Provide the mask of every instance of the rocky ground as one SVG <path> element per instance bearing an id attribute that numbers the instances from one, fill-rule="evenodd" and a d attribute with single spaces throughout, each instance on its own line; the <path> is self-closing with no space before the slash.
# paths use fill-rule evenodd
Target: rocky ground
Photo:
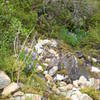
<path id="1" fill-rule="evenodd" d="M 68 47 L 60 42 L 56 40 L 51 40 L 46 39 L 42 40 L 38 40 L 38 43 L 34 46 L 37 56 L 38 54 L 38 60 L 42 63 L 38 65 L 37 65 L 36 69 L 38 73 L 37 73 L 40 78 L 44 80 L 47 86 L 47 92 L 49 93 L 53 93 L 55 94 L 64 96 L 66 100 L 95 100 L 87 94 L 86 93 L 82 93 L 81 90 L 82 89 L 86 88 L 91 87 L 95 89 L 100 91 L 100 72 L 99 65 L 97 68 L 97 66 L 95 67 L 94 65 L 98 65 L 100 62 L 100 60 L 96 58 L 89 56 L 85 56 L 85 54 L 81 51 L 74 51 L 76 52 L 71 51 L 70 47 Z M 48 100 L 48 98 L 47 94 L 41 95 L 29 93 L 25 93 L 21 92 L 21 85 L 14 82 L 12 83 L 9 77 L 2 71 L 0 71 L 0 85 L 1 95 L 4 97 L 9 96 L 9 94 L 13 94 L 10 96 L 10 100 L 31 100 L 28 98 L 31 98 L 33 100 Z M 33 48 L 28 47 L 27 48 L 31 50 Z M 6 99 L 1 99 L 4 100 Z M 64 99 L 59 99 L 62 100 Z"/>

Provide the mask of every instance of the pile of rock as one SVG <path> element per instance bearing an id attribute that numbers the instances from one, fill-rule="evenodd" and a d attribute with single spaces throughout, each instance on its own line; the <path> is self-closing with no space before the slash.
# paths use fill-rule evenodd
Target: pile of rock
<path id="1" fill-rule="evenodd" d="M 0 93 L 2 96 L 1 95 L 0 100 L 7 100 L 5 99 L 10 100 L 31 100 L 29 99 L 34 100 L 41 100 L 42 97 L 40 95 L 34 94 L 29 93 L 31 94 L 28 93 L 25 93 L 25 94 L 19 90 L 20 88 L 20 87 L 17 83 L 13 82 L 11 84 L 11 81 L 9 77 L 5 72 L 1 71 L 0 72 L 0 89 L 1 93 Z M 11 98 L 8 98 L 9 95 L 12 95 Z"/>

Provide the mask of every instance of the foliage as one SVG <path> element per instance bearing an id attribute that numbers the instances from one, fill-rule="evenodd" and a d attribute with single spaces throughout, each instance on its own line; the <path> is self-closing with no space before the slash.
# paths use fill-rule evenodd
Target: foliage
<path id="1" fill-rule="evenodd" d="M 86 88 L 81 90 L 81 92 L 88 94 L 89 96 L 93 98 L 93 100 L 99 100 L 100 98 L 100 91 L 94 89 L 90 87 L 91 88 Z"/>

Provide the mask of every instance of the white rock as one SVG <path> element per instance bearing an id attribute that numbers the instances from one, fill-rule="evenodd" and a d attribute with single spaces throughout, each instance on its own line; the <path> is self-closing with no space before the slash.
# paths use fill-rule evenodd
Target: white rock
<path id="1" fill-rule="evenodd" d="M 43 70 L 42 66 L 39 65 L 36 69 L 38 72 L 42 72 Z"/>
<path id="2" fill-rule="evenodd" d="M 76 81 L 73 81 L 73 84 L 77 89 L 79 85 L 78 84 L 78 80 L 74 80 Z"/>
<path id="3" fill-rule="evenodd" d="M 65 79 L 65 77 L 63 75 L 59 74 L 58 73 L 54 79 L 55 80 L 61 81 Z"/>
<path id="4" fill-rule="evenodd" d="M 51 59 L 50 58 L 46 58 L 45 61 L 47 63 L 51 61 Z"/>
<path id="5" fill-rule="evenodd" d="M 49 70 L 49 73 L 52 77 L 55 73 L 56 75 L 57 69 L 58 71 L 58 66 L 55 66 Z"/>
<path id="6" fill-rule="evenodd" d="M 47 67 L 49 65 L 47 63 L 43 63 L 43 65 Z"/>
<path id="7" fill-rule="evenodd" d="M 71 100 L 80 100 L 78 96 L 76 95 L 72 95 L 71 98 Z"/>
<path id="8" fill-rule="evenodd" d="M 69 84 L 66 86 L 67 90 L 72 90 L 73 86 L 72 84 Z"/>
<path id="9" fill-rule="evenodd" d="M 7 77 L 9 76 L 4 73 L 6 72 L 0 71 L 0 89 L 2 89 L 9 85 L 11 81 L 9 77 Z"/>
<path id="10" fill-rule="evenodd" d="M 46 71 L 44 71 L 43 75 L 44 73 L 44 75 L 48 74 L 48 73 L 47 69 Z"/>
<path id="11" fill-rule="evenodd" d="M 82 94 L 80 98 L 80 100 L 94 100 L 86 94 Z"/>
<path id="12" fill-rule="evenodd" d="M 57 53 L 55 50 L 51 49 L 48 51 L 52 54 L 56 55 Z"/>
<path id="13" fill-rule="evenodd" d="M 80 76 L 79 81 L 79 82 L 84 83 L 82 82 L 87 82 L 87 80 L 84 76 Z"/>
<path id="14" fill-rule="evenodd" d="M 25 100 L 41 100 L 41 96 L 40 95 L 27 93 L 26 95 L 25 93 Z"/>
<path id="15" fill-rule="evenodd" d="M 92 61 L 96 63 L 97 61 L 97 59 L 96 58 L 92 58 Z"/>
<path id="16" fill-rule="evenodd" d="M 91 71 L 91 72 L 100 73 L 100 69 L 96 67 L 92 66 Z"/>
<path id="17" fill-rule="evenodd" d="M 14 94 L 13 96 L 15 97 L 18 96 L 23 96 L 25 94 L 23 92 L 19 91 L 15 93 Z"/>
<path id="18" fill-rule="evenodd" d="M 5 88 L 4 89 L 2 93 L 3 96 L 7 96 L 12 93 L 16 91 L 20 88 L 18 84 L 13 82 L 14 83 L 12 83 Z"/>
<path id="19" fill-rule="evenodd" d="M 59 83 L 60 87 L 68 85 L 63 81 L 62 81 Z"/>
<path id="20" fill-rule="evenodd" d="M 67 91 L 67 87 L 65 86 L 61 86 L 63 87 L 58 87 L 58 89 L 62 92 L 66 92 Z"/>

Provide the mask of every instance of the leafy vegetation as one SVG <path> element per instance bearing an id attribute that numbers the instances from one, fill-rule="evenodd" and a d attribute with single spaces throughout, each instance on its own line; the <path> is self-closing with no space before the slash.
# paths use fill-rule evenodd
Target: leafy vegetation
<path id="1" fill-rule="evenodd" d="M 71 45 L 73 48 L 77 49 L 85 49 L 83 50 L 87 52 L 87 50 L 89 50 L 93 56 L 97 56 L 100 52 L 100 1 L 98 0 L 57 0 L 59 1 L 53 0 L 0 0 L 0 70 L 4 70 L 5 71 L 12 77 L 12 71 L 13 69 L 14 76 L 17 76 L 17 68 L 18 66 L 19 65 L 15 64 L 16 60 L 14 54 L 14 41 L 17 33 L 19 37 L 19 48 L 20 48 L 25 39 L 31 30 L 31 33 L 27 41 L 30 42 L 30 41 L 36 33 L 41 37 L 43 38 L 47 37 L 48 38 L 55 38 L 61 40 L 67 44 Z M 43 80 L 40 80 L 38 76 L 36 76 L 31 73 L 33 78 L 38 82 L 36 83 L 42 83 L 36 88 L 39 92 L 43 90 L 44 88 L 44 84 Z M 28 76 L 26 75 L 25 71 L 21 73 L 21 80 L 26 82 L 30 75 Z M 19 63 L 22 63 L 24 59 L 25 55 L 25 50 L 21 52 L 19 59 Z M 29 56 L 29 55 L 25 58 L 29 64 L 25 64 L 25 66 L 29 66 L 32 62 L 32 55 L 29 60 L 27 60 Z M 90 94 L 90 88 L 87 92 L 91 96 L 97 98 L 93 95 L 95 94 L 94 92 Z M 39 63 L 37 59 L 34 64 L 35 67 L 37 62 L 38 63 Z M 50 98 L 54 98 L 56 100 L 57 96 L 52 97 Z M 32 88 L 30 89 L 32 89 L 36 86 L 32 86 Z M 17 53 L 19 53 L 19 49 L 18 49 Z M 22 70 L 28 70 L 23 68 Z M 34 68 L 34 73 L 36 73 L 35 70 Z M 24 89 L 27 90 L 28 87 Z M 16 80 L 16 77 L 13 79 Z M 73 1 L 77 1 L 77 3 L 75 2 Z M 12 66 L 14 66 L 14 70 L 13 68 Z M 96 94 L 97 96 L 97 91 Z"/>
<path id="2" fill-rule="evenodd" d="M 100 91 L 94 89 L 90 87 L 88 88 L 80 90 L 83 92 L 81 93 L 85 93 L 88 94 L 91 98 L 92 96 L 93 100 L 99 100 L 100 98 Z"/>

